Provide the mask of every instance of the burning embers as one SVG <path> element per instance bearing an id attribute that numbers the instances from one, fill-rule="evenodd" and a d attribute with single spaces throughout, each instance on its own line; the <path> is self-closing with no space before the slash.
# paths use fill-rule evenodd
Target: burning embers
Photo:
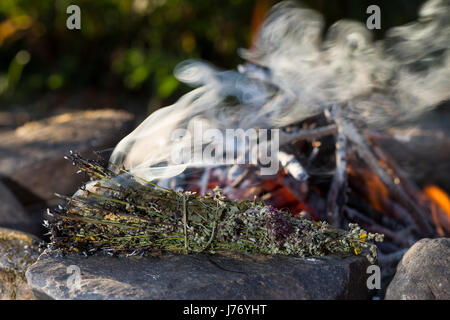
<path id="1" fill-rule="evenodd" d="M 241 54 L 248 62 L 234 71 L 221 71 L 204 62 L 190 61 L 181 64 L 174 72 L 181 81 L 197 87 L 173 105 L 156 111 L 117 146 L 110 160 L 112 170 L 124 168 L 134 175 L 174 189 L 194 190 L 203 193 L 219 185 L 231 199 L 260 199 L 277 207 L 289 208 L 293 214 L 300 213 L 316 220 L 326 220 L 340 228 L 354 221 L 373 231 L 383 233 L 392 241 L 381 249 L 387 254 L 408 247 L 417 239 L 447 234 L 449 230 L 445 206 L 435 198 L 436 191 L 427 189 L 427 193 L 435 202 L 430 201 L 375 143 L 373 130 L 381 130 L 393 123 L 415 119 L 450 96 L 450 29 L 447 18 L 450 13 L 450 5 L 444 1 L 430 1 L 421 9 L 419 22 L 390 30 L 384 42 L 373 44 L 370 32 L 360 23 L 341 20 L 331 27 L 322 39 L 324 21 L 317 12 L 287 3 L 278 4 L 265 21 L 253 48 Z M 198 123 L 204 128 L 199 137 Z M 241 134 L 227 135 L 230 130 Z"/>

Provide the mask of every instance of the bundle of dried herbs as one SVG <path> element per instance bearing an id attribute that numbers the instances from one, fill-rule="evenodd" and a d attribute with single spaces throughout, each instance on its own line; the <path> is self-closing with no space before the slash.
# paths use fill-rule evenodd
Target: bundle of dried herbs
<path id="1" fill-rule="evenodd" d="M 86 160 L 75 154 L 71 154 L 70 160 L 94 180 L 91 184 L 82 188 L 72 197 L 65 197 L 66 205 L 47 213 L 49 217 L 45 224 L 49 228 L 51 236 L 50 247 L 79 252 L 86 255 L 100 250 L 112 254 L 136 254 L 162 252 L 198 253 L 203 252 L 214 253 L 218 251 L 235 251 L 243 253 L 280 254 L 306 256 L 320 256 L 328 254 L 365 254 L 370 261 L 374 262 L 376 258 L 376 247 L 372 240 L 382 241 L 383 235 L 368 233 L 354 224 L 349 225 L 350 231 L 334 229 L 325 222 L 317 222 L 302 218 L 255 201 L 235 201 L 227 199 L 217 187 L 213 192 L 201 196 L 191 192 L 178 192 L 147 182 L 139 181 L 125 172 L 117 174 L 110 171 L 98 161 Z"/>

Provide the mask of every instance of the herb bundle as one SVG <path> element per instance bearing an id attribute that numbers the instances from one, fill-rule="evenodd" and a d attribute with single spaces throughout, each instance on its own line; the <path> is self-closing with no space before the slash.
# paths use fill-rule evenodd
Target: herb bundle
<path id="1" fill-rule="evenodd" d="M 227 251 L 235 251 L 248 254 L 280 254 L 306 256 L 322 256 L 328 254 L 364 254 L 372 262 L 376 261 L 376 247 L 372 240 L 382 241 L 383 235 L 367 233 L 354 224 L 349 224 L 350 232 L 333 228 L 325 222 L 317 222 L 302 218 L 255 201 L 235 201 L 226 198 L 217 187 L 213 192 L 201 196 L 189 191 L 181 192 L 163 188 L 155 184 L 142 181 L 124 171 L 118 175 L 107 169 L 98 161 L 82 159 L 78 154 L 72 154 L 68 158 L 83 171 L 87 173 L 94 181 L 82 188 L 72 197 L 65 197 L 66 204 L 48 212 L 49 217 L 45 224 L 49 228 L 51 236 L 50 247 L 82 253 L 86 255 L 100 250 L 110 254 L 139 254 L 161 252 L 191 253 Z"/>

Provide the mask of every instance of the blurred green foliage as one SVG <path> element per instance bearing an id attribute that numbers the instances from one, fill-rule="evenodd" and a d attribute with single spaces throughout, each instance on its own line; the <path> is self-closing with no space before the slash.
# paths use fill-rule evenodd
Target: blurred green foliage
<path id="1" fill-rule="evenodd" d="M 92 89 L 113 94 L 123 93 L 127 94 L 151 96 L 159 101 L 176 97 L 184 90 L 173 76 L 172 71 L 176 64 L 188 58 L 203 58 L 223 68 L 234 68 L 240 60 L 236 53 L 237 48 L 250 46 L 252 22 L 255 31 L 255 13 L 257 13 L 256 22 L 261 21 L 266 9 L 279 0 L 38 0 L 0 0 L 0 100 L 15 101 L 19 97 L 28 97 L 46 92 L 87 90 Z M 307 5 L 323 13 L 328 26 L 340 18 L 349 18 L 365 22 L 367 5 L 379 4 L 382 9 L 382 30 L 374 33 L 379 39 L 388 27 L 414 20 L 419 6 L 424 0 L 401 0 L 391 1 L 371 0 L 303 0 Z M 69 30 L 66 26 L 66 20 L 70 15 L 65 12 L 70 4 L 77 4 L 81 9 L 81 30 Z"/>
<path id="2" fill-rule="evenodd" d="M 163 98 L 169 97 L 180 86 L 172 74 L 174 66 L 186 58 L 202 58 L 227 68 L 235 66 L 239 59 L 236 53 L 236 48 L 248 46 L 250 39 L 250 24 L 254 2 L 250 0 L 210 1 L 198 0 L 49 0 L 9 0 L 0 2 L 0 97 L 11 97 L 23 93 L 83 88 L 105 89 L 114 92 L 144 93 Z M 65 8 L 76 3 L 81 9 L 81 30 L 69 30 L 66 26 L 67 13 Z"/>

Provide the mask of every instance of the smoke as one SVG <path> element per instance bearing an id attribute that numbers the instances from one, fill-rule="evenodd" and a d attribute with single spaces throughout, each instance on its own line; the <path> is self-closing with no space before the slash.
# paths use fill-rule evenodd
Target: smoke
<path id="1" fill-rule="evenodd" d="M 189 167 L 215 166 L 222 163 L 208 163 L 195 156 L 180 164 L 173 161 L 174 151 L 182 153 L 188 151 L 195 155 L 208 146 L 224 151 L 223 141 L 195 137 L 194 131 L 195 124 L 222 132 L 230 128 L 239 128 L 245 130 L 253 128 L 278 128 L 295 123 L 322 112 L 331 105 L 340 104 L 345 116 L 359 125 L 381 129 L 396 123 L 412 120 L 450 98 L 450 0 L 430 0 L 421 8 L 418 21 L 388 31 L 384 40 L 374 42 L 370 31 L 362 23 L 345 20 L 338 21 L 324 33 L 324 19 L 319 13 L 291 2 L 282 2 L 274 7 L 264 22 L 254 47 L 249 50 L 241 50 L 240 54 L 247 62 L 236 70 L 222 71 L 205 62 L 193 60 L 181 63 L 175 70 L 175 76 L 181 81 L 196 87 L 174 104 L 156 111 L 117 145 L 110 159 L 112 169 L 125 168 L 132 174 L 148 180 L 166 178 L 178 175 Z M 189 138 L 173 135 L 181 129 L 188 134 Z M 247 148 L 238 141 L 233 145 L 236 150 Z"/>

